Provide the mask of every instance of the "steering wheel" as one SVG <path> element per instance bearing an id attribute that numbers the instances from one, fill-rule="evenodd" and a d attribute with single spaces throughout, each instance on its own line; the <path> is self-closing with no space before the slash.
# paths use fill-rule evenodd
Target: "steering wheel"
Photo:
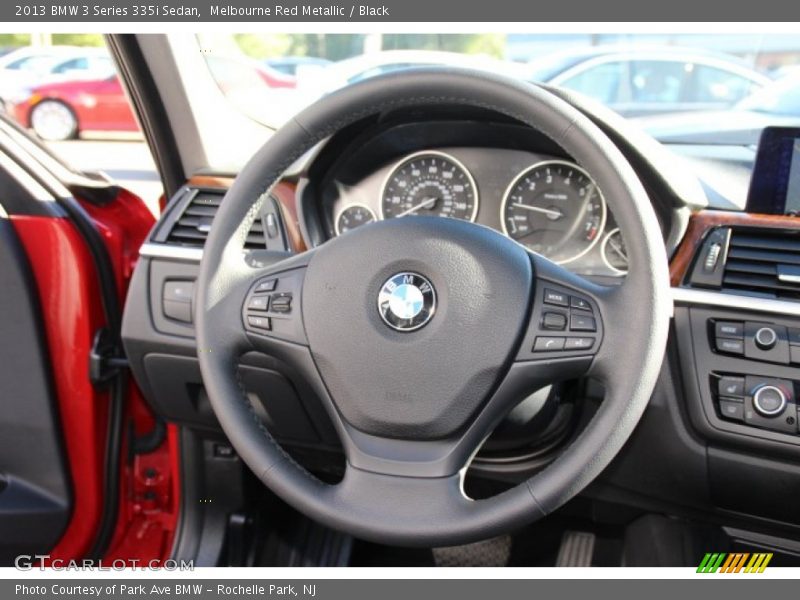
<path id="1" fill-rule="evenodd" d="M 321 99 L 278 130 L 241 171 L 219 208 L 205 246 L 197 287 L 196 327 L 201 374 L 214 411 L 239 456 L 268 487 L 296 509 L 329 526 L 361 538 L 399 545 L 448 546 L 498 535 L 546 515 L 577 494 L 605 468 L 632 433 L 655 386 L 666 343 L 670 305 L 667 262 L 660 230 L 649 200 L 634 171 L 613 143 L 583 115 L 542 88 L 483 73 L 450 69 L 421 69 L 372 78 Z M 600 286 L 572 273 L 488 228 L 461 220 L 426 217 L 390 219 L 359 228 L 302 254 L 243 252 L 245 239 L 266 194 L 292 163 L 320 141 L 362 118 L 404 107 L 424 109 L 443 105 L 485 108 L 504 114 L 546 134 L 591 173 L 613 210 L 630 253 L 629 271 L 621 285 Z M 485 438 L 517 402 L 543 385 L 591 374 L 605 384 L 606 396 L 590 422 L 551 464 L 520 485 L 488 499 L 470 500 L 461 485 L 467 465 Z M 298 465 L 276 442 L 258 418 L 236 373 L 240 355 L 260 351 L 291 365 L 320 396 L 341 439 L 347 461 L 344 477 L 338 484 L 323 483 Z M 561 313 L 569 322 L 559 333 L 545 328 L 546 313 Z"/>

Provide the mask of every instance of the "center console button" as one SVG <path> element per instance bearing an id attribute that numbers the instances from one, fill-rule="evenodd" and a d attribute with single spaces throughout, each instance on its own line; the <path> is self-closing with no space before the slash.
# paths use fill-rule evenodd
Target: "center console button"
<path id="1" fill-rule="evenodd" d="M 778 338 L 776 331 L 770 327 L 760 327 L 755 334 L 754 338 L 757 346 L 763 350 L 768 350 L 774 347 L 777 342 Z"/>
<path id="2" fill-rule="evenodd" d="M 716 337 L 736 338 L 743 339 L 744 331 L 744 327 L 742 322 L 724 321 L 717 321 L 715 324 L 715 331 Z"/>
<path id="3" fill-rule="evenodd" d="M 741 355 L 744 354 L 744 342 L 740 339 L 736 339 L 718 338 L 716 341 L 716 347 L 718 351 L 733 354 L 737 354 Z"/>
<path id="4" fill-rule="evenodd" d="M 742 421 L 744 418 L 744 404 L 740 402 L 725 400 L 720 400 L 719 405 L 721 416 L 730 419 Z"/>
<path id="5" fill-rule="evenodd" d="M 739 398 L 743 398 L 744 396 L 745 381 L 743 377 L 722 376 L 718 381 L 717 391 L 720 396 Z"/>

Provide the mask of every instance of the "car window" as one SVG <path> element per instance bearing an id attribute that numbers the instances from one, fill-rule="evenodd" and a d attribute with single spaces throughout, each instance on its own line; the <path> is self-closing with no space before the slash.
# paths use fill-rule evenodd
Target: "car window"
<path id="1" fill-rule="evenodd" d="M 631 61 L 631 100 L 640 103 L 652 103 L 665 104 L 678 103 L 685 100 L 683 94 L 687 79 L 693 69 L 693 64 L 680 61 L 662 61 L 651 60 L 647 61 Z"/>
<path id="2" fill-rule="evenodd" d="M 79 57 L 62 62 L 52 70 L 53 73 L 60 74 L 67 73 L 74 70 L 84 70 L 88 68 L 88 59 L 85 57 Z"/>
<path id="3" fill-rule="evenodd" d="M 52 57 L 43 55 L 38 55 L 34 56 L 28 56 L 17 59 L 9 63 L 5 68 L 12 70 L 22 70 L 39 71 L 41 70 L 52 61 Z"/>
<path id="4" fill-rule="evenodd" d="M 627 64 L 621 60 L 602 64 L 589 68 L 578 74 L 568 78 L 561 82 L 562 86 L 583 94 L 605 104 L 612 104 L 623 101 L 623 88 L 627 75 Z"/>
<path id="5" fill-rule="evenodd" d="M 751 80 L 733 72 L 715 67 L 704 65 L 694 65 L 694 78 L 691 97 L 686 99 L 695 102 L 731 104 L 740 100 L 760 87 Z"/>

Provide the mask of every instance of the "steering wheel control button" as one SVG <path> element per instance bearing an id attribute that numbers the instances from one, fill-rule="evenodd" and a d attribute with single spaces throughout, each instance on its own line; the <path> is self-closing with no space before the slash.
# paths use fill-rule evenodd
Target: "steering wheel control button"
<path id="1" fill-rule="evenodd" d="M 719 408 L 721 416 L 728 419 L 740 421 L 744 421 L 744 404 L 738 401 L 724 400 L 719 400 Z"/>
<path id="2" fill-rule="evenodd" d="M 271 297 L 271 311 L 277 313 L 287 313 L 291 312 L 292 295 L 288 293 L 282 293 L 280 294 L 276 294 Z"/>
<path id="3" fill-rule="evenodd" d="M 572 313 L 570 317 L 570 330 L 574 331 L 597 332 L 597 326 L 594 317 L 580 314 Z"/>
<path id="4" fill-rule="evenodd" d="M 565 340 L 564 350 L 587 350 L 592 348 L 594 344 L 594 338 L 588 337 L 570 337 Z"/>
<path id="5" fill-rule="evenodd" d="M 243 302 L 242 311 L 242 322 L 245 330 L 251 333 L 301 344 L 307 344 L 303 323 L 298 310 L 293 310 L 294 299 L 300 297 L 304 280 L 306 268 L 302 267 L 280 272 L 275 275 L 261 277 L 252 284 Z"/>
<path id="6" fill-rule="evenodd" d="M 717 385 L 717 389 L 719 396 L 734 398 L 743 399 L 745 390 L 745 381 L 743 377 L 723 376 L 719 378 Z"/>
<path id="7" fill-rule="evenodd" d="M 761 327 L 756 333 L 754 337 L 756 345 L 763 350 L 770 350 L 775 346 L 778 340 L 777 334 L 773 328 L 769 327 Z"/>
<path id="8" fill-rule="evenodd" d="M 730 354 L 744 355 L 744 341 L 742 340 L 722 338 L 716 338 L 716 347 L 718 351 Z"/>
<path id="9" fill-rule="evenodd" d="M 567 323 L 567 317 L 563 313 L 553 312 L 547 312 L 543 314 L 542 323 L 542 328 L 548 330 L 562 331 L 566 329 Z"/>
<path id="10" fill-rule="evenodd" d="M 727 338 L 742 339 L 744 336 L 744 325 L 742 322 L 724 321 L 717 321 L 715 324 L 715 334 L 717 338 Z"/>
<path id="11" fill-rule="evenodd" d="M 543 279 L 539 289 L 526 336 L 519 353 L 519 360 L 533 360 L 542 359 L 545 352 L 550 352 L 572 358 L 583 358 L 598 351 L 601 344 L 603 333 L 603 325 L 598 305 L 590 296 L 562 285 L 557 281 Z M 563 332 L 562 336 L 555 332 Z"/>
<path id="12" fill-rule="evenodd" d="M 248 325 L 253 328 L 266 331 L 272 331 L 272 326 L 271 320 L 269 317 L 261 316 L 249 315 L 247 318 Z"/>
<path id="13" fill-rule="evenodd" d="M 274 278 L 268 279 L 258 282 L 254 290 L 255 293 L 260 293 L 271 292 L 275 290 L 278 282 L 278 280 Z"/>
<path id="14" fill-rule="evenodd" d="M 763 385 L 756 390 L 753 396 L 753 406 L 758 413 L 765 417 L 776 417 L 783 412 L 787 404 L 787 398 L 783 391 L 778 387 L 771 385 Z"/>
<path id="15" fill-rule="evenodd" d="M 591 305 L 586 299 L 575 296 L 571 296 L 570 301 L 570 306 L 574 309 L 576 309 L 588 311 L 592 311 Z"/>
<path id="16" fill-rule="evenodd" d="M 269 306 L 270 297 L 265 295 L 258 295 L 250 298 L 248 305 L 248 310 L 264 311 L 266 312 L 268 310 Z"/>
<path id="17" fill-rule="evenodd" d="M 567 307 L 569 306 L 569 296 L 566 294 L 555 290 L 549 289 L 544 289 L 544 303 L 556 306 Z"/>
<path id="18" fill-rule="evenodd" d="M 391 277 L 384 283 L 378 295 L 378 309 L 382 319 L 390 328 L 403 332 L 408 332 L 416 330 L 427 324 L 434 315 L 436 307 L 436 293 L 430 281 L 420 274 L 411 272 L 402 272 Z"/>
<path id="19" fill-rule="evenodd" d="M 554 337 L 540 336 L 536 338 L 533 350 L 535 352 L 546 352 L 563 350 L 565 346 L 565 338 L 561 337 Z"/>

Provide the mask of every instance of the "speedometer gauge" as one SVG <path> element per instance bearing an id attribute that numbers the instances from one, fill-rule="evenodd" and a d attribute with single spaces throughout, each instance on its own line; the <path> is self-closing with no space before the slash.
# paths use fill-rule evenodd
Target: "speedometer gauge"
<path id="1" fill-rule="evenodd" d="M 476 217 L 478 206 L 478 192 L 472 176 L 463 164 L 450 155 L 439 152 L 425 151 L 408 156 L 391 171 L 384 183 L 381 194 L 381 217 L 385 219 L 418 215 L 450 217 L 471 221 Z"/>
<path id="2" fill-rule="evenodd" d="M 606 221 L 606 204 L 595 182 L 583 169 L 572 163 L 564 161 L 544 161 L 527 168 L 512 181 L 503 197 L 501 218 L 504 233 L 524 246 L 560 264 L 568 263 L 581 257 L 594 247 L 599 240 Z"/>

